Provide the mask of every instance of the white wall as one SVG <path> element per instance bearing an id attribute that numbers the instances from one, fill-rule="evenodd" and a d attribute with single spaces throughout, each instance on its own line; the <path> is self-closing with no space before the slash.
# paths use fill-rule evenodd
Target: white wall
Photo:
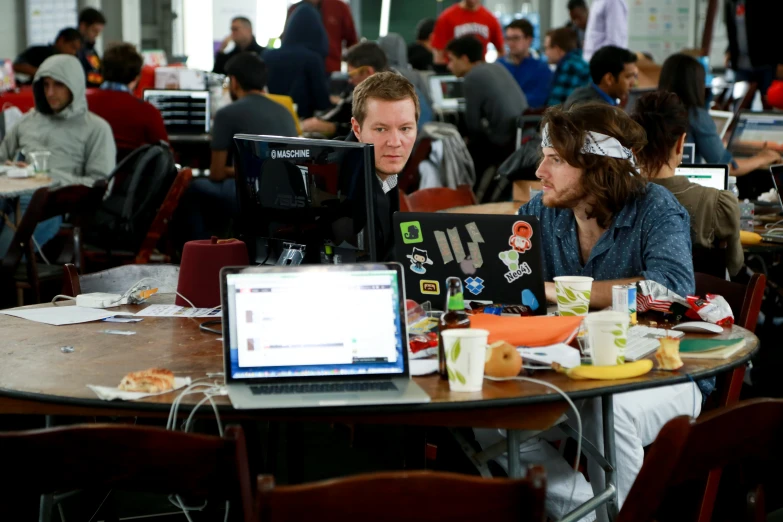
<path id="1" fill-rule="evenodd" d="M 8 58 L 13 59 L 19 54 L 23 32 L 22 26 L 19 25 L 20 9 L 19 3 L 15 0 L 0 0 L 2 14 L 0 14 L 0 58 Z"/>

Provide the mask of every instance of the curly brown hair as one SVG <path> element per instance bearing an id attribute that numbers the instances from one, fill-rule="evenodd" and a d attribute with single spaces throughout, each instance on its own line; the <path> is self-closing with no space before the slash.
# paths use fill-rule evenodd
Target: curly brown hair
<path id="1" fill-rule="evenodd" d="M 585 142 L 585 136 L 588 131 L 593 131 L 614 137 L 624 146 L 636 153 L 647 143 L 645 130 L 620 109 L 599 103 L 588 103 L 575 106 L 566 111 L 558 106 L 548 109 L 543 118 L 541 126 L 548 125 L 553 148 L 557 151 L 558 155 L 571 166 L 582 169 L 581 183 L 587 199 L 593 205 L 586 215 L 590 218 L 595 218 L 601 228 L 608 228 L 614 216 L 632 199 L 644 193 L 646 189 L 646 180 L 634 167 L 629 160 L 590 154 L 582 154 L 581 150 Z"/>

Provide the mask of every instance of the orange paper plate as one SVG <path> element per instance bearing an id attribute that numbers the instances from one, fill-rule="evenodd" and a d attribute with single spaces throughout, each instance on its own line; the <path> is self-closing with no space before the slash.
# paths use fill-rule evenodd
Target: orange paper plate
<path id="1" fill-rule="evenodd" d="M 573 339 L 577 332 L 583 317 L 520 317 L 500 316 L 489 314 L 478 314 L 470 317 L 471 321 L 471 328 L 485 329 L 490 332 L 488 341 L 490 344 L 496 341 L 502 340 L 516 346 L 522 346 L 533 347 L 550 345 L 560 343 L 568 343 Z"/>

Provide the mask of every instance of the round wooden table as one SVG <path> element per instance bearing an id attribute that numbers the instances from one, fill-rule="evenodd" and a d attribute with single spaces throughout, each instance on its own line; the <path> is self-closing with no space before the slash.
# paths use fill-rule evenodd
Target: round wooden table
<path id="1" fill-rule="evenodd" d="M 131 402 L 100 400 L 86 385 L 116 386 L 126 373 L 153 367 L 169 368 L 176 375 L 195 379 L 223 371 L 223 345 L 217 335 L 200 331 L 199 325 L 204 319 L 146 317 L 142 322 L 125 324 L 97 322 L 65 326 L 50 326 L 0 314 L 0 413 L 59 415 L 104 415 L 167 416 L 178 391 Z M 446 382 L 434 375 L 413 378 L 432 397 L 429 404 L 356 407 L 325 407 L 290 410 L 233 410 L 227 397 L 217 397 L 222 416 L 238 419 L 288 420 L 484 428 L 504 428 L 508 430 L 509 476 L 520 476 L 519 448 L 523 431 L 544 431 L 558 423 L 568 407 L 561 396 L 547 387 L 524 381 L 485 381 L 481 391 L 473 393 L 451 392 Z M 602 397 L 605 459 L 614 469 L 613 394 L 701 379 L 721 373 L 740 371 L 759 345 L 757 337 L 745 329 L 735 326 L 725 329 L 719 338 L 742 337 L 747 340 L 744 348 L 726 360 L 691 359 L 677 372 L 654 370 L 641 377 L 618 381 L 573 380 L 551 371 L 538 371 L 532 377 L 557 385 L 573 399 Z M 180 412 L 189 411 L 202 396 L 193 394 L 184 398 Z M 608 500 L 610 513 L 616 513 L 615 492 L 604 493 L 603 503 Z M 123 336 L 103 333 L 107 329 L 136 331 L 134 335 Z M 157 296 L 151 303 L 172 303 L 172 296 Z M 121 307 L 125 311 L 139 311 L 144 305 Z M 613 482 L 613 471 L 607 471 L 607 485 Z M 73 351 L 65 354 L 61 348 L 72 345 Z"/>
<path id="2" fill-rule="evenodd" d="M 26 178 L 10 178 L 4 175 L 0 175 L 0 198 L 15 198 L 27 194 L 31 194 L 41 188 L 53 186 L 55 182 L 50 177 L 44 176 L 34 176 Z"/>
<path id="3" fill-rule="evenodd" d="M 7 407 L 12 400 L 35 403 L 34 412 L 60 414 L 70 409 L 89 410 L 90 415 L 108 410 L 145 415 L 168 412 L 177 391 L 132 402 L 100 400 L 86 385 L 116 386 L 126 373 L 152 367 L 168 368 L 178 376 L 188 376 L 195 379 L 223 371 L 223 347 L 217 335 L 201 331 L 198 325 L 207 319 L 145 317 L 142 322 L 125 324 L 98 322 L 60 326 L 51 326 L 0 314 L 0 413 L 9 413 Z M 394 423 L 421 412 L 437 426 L 442 420 L 430 417 L 434 413 L 448 413 L 461 418 L 460 412 L 490 410 L 490 414 L 470 419 L 475 422 L 487 417 L 480 426 L 512 428 L 530 421 L 519 419 L 509 425 L 503 410 L 545 403 L 562 403 L 559 395 L 542 386 L 526 382 L 498 382 L 485 380 L 482 391 L 473 393 L 451 392 L 447 383 L 432 375 L 413 378 L 431 397 L 431 403 L 420 405 L 322 408 L 297 410 L 297 417 L 324 413 L 358 416 L 392 415 Z M 532 376 L 558 386 L 575 399 L 592 397 L 689 381 L 689 376 L 699 379 L 728 371 L 746 362 L 758 346 L 755 334 L 734 325 L 718 337 L 746 337 L 746 346 L 732 357 L 724 360 L 691 359 L 677 372 L 654 370 L 639 378 L 617 381 L 573 380 L 550 371 L 538 371 Z M 106 329 L 136 331 L 135 335 L 124 336 L 102 333 Z M 219 397 L 218 403 L 224 412 L 232 411 L 228 397 Z M 198 397 L 186 397 L 182 402 L 184 410 L 198 401 Z M 138 311 L 146 305 L 120 307 L 124 311 Z M 171 302 L 170 296 L 159 296 L 152 303 Z M 63 346 L 73 346 L 73 352 L 65 353 L 59 349 Z M 258 415 L 281 414 L 285 412 L 258 411 Z"/>

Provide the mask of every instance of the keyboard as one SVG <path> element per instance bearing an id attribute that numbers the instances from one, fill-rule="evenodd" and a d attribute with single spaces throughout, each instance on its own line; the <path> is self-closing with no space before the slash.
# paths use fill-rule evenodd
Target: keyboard
<path id="1" fill-rule="evenodd" d="M 628 328 L 628 334 L 627 343 L 625 351 L 625 357 L 627 361 L 635 361 L 643 358 L 656 351 L 660 344 L 658 339 L 668 336 L 674 338 L 679 338 L 683 336 L 684 332 L 638 325 Z"/>
<path id="2" fill-rule="evenodd" d="M 391 382 L 387 381 L 378 381 L 374 382 L 355 382 L 333 383 L 310 383 L 288 384 L 278 384 L 256 385 L 250 386 L 251 392 L 255 395 L 305 394 L 306 393 L 338 393 L 375 392 L 398 391 L 397 387 Z"/>

